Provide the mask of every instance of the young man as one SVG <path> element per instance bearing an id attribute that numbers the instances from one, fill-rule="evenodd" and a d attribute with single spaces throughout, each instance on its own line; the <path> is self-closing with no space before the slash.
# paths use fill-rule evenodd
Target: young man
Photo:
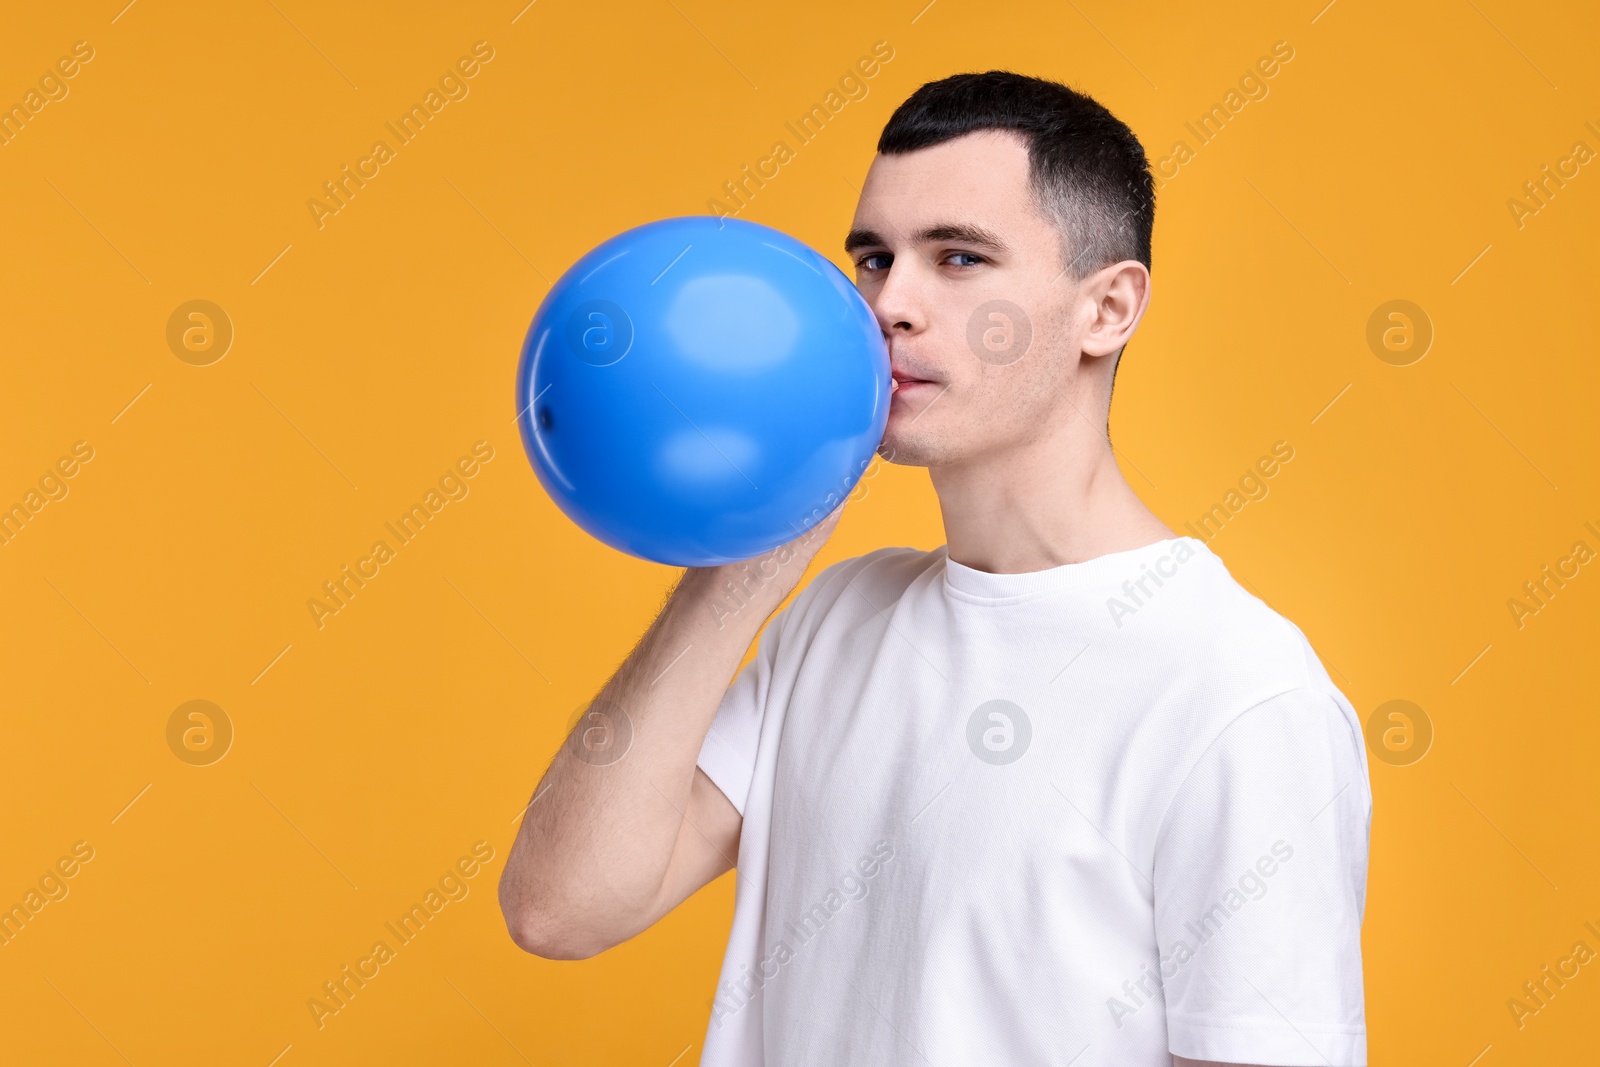
<path id="1" fill-rule="evenodd" d="M 1360 723 L 1299 630 L 1237 584 L 1206 544 L 1168 529 L 1121 478 L 1106 431 L 1114 369 L 1149 302 L 1153 188 L 1144 151 L 1130 130 L 1095 101 L 1055 83 L 993 70 L 925 84 L 888 121 L 845 244 L 888 343 L 896 386 L 882 451 L 890 461 L 928 467 L 948 538 L 937 550 L 886 547 L 827 566 L 761 634 L 754 660 L 724 689 L 761 624 L 793 588 L 839 516 L 756 562 L 687 571 L 659 616 L 553 762 L 525 818 L 501 883 L 501 904 L 517 944 L 548 959 L 585 958 L 634 935 L 737 862 L 734 919 L 701 1062 L 705 1065 L 1005 1065 L 1366 1064 L 1361 943 L 1371 805 Z M 744 605 L 729 615 L 730 582 Z"/>

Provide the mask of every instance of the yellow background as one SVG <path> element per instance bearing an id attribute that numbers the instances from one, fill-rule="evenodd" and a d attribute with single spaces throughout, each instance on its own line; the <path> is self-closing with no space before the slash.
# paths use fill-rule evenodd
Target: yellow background
<path id="1" fill-rule="evenodd" d="M 0 553 L 3 641 L 0 905 L 18 901 L 80 840 L 95 854 L 0 954 L 0 1060 L 84 1064 L 693 1063 L 699 1054 L 733 903 L 728 875 L 639 938 L 587 962 L 547 962 L 519 952 L 505 933 L 493 891 L 521 810 L 568 722 L 630 648 L 679 572 L 600 547 L 551 506 L 522 454 L 512 417 L 515 358 L 536 303 L 565 268 L 603 238 L 651 219 L 697 213 L 881 39 L 895 56 L 741 213 L 804 239 L 847 268 L 840 246 L 881 124 L 916 85 L 958 71 L 1002 67 L 1068 81 L 1103 100 L 1159 158 L 1280 39 L 1295 55 L 1160 191 L 1151 308 L 1118 376 L 1112 435 L 1129 482 L 1171 526 L 1196 520 L 1280 439 L 1295 455 L 1211 543 L 1240 579 L 1304 630 L 1364 717 L 1389 699 L 1413 700 L 1434 724 L 1433 748 L 1409 767 L 1371 761 L 1375 811 L 1364 943 L 1373 1064 L 1570 1064 L 1593 1057 L 1600 965 L 1592 962 L 1520 1030 L 1505 1003 L 1600 924 L 1594 694 L 1600 567 L 1592 562 L 1519 629 L 1506 602 L 1581 539 L 1600 550 L 1595 421 L 1600 164 L 1590 163 L 1520 228 L 1506 203 L 1581 140 L 1600 150 L 1596 10 L 1584 3 L 1121 5 L 719 4 L 698 0 L 407 5 L 108 2 L 17 8 L 0 36 L 0 104 L 18 100 L 80 39 L 95 55 L 0 153 L 1 505 L 17 502 L 81 439 L 95 455 Z M 925 471 L 876 465 L 818 565 L 893 543 L 933 548 L 944 540 Z M 496 450 L 469 487 L 320 631 L 305 604 L 481 439 Z M 319 230 L 306 204 L 481 39 L 495 50 L 469 88 Z M 495 858 L 320 1031 L 306 1004 L 480 840 Z M 165 340 L 168 316 L 194 298 L 223 307 L 236 333 L 226 357 L 206 367 L 179 361 Z M 1379 360 L 1365 340 L 1369 315 L 1396 298 L 1419 304 L 1436 332 L 1426 357 L 1403 368 Z M 224 708 L 236 735 L 219 763 L 188 766 L 167 745 L 168 718 L 190 699 Z"/>

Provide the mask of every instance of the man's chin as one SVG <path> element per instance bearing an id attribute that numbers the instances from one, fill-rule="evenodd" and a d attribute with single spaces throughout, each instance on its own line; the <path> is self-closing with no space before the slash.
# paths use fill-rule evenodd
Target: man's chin
<path id="1" fill-rule="evenodd" d="M 877 449 L 877 456 L 887 463 L 906 466 L 929 466 L 932 460 L 925 447 L 915 440 L 906 440 L 887 436 Z"/>

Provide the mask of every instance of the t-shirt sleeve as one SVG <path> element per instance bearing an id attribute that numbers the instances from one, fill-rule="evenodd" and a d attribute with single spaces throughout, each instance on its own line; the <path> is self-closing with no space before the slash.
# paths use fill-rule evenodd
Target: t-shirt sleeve
<path id="1" fill-rule="evenodd" d="M 1371 797 L 1359 719 L 1343 697 L 1321 690 L 1295 689 L 1258 704 L 1234 718 L 1200 757 L 1175 795 L 1157 838 L 1154 869 L 1155 918 L 1171 1053 L 1193 1059 L 1236 1063 L 1359 1067 L 1367 1062 L 1360 932 L 1366 893 Z"/>
<path id="2" fill-rule="evenodd" d="M 758 744 L 776 657 L 779 630 L 789 608 L 769 619 L 758 640 L 756 654 L 739 672 L 724 694 L 709 731 L 697 758 L 697 764 L 743 816 L 756 762 Z"/>

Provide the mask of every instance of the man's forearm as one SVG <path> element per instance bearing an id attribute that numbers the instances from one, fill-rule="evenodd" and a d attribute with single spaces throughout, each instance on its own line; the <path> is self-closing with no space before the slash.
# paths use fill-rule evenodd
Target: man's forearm
<path id="1" fill-rule="evenodd" d="M 527 810 L 501 881 L 501 903 L 508 922 L 524 943 L 610 943 L 616 930 L 634 929 L 662 886 L 687 807 L 697 757 L 733 672 L 765 620 L 796 582 L 761 578 L 756 560 L 745 564 L 687 570 L 649 629 L 599 693 L 554 757 Z M 733 578 L 749 598 L 735 611 L 730 611 L 726 583 Z"/>

